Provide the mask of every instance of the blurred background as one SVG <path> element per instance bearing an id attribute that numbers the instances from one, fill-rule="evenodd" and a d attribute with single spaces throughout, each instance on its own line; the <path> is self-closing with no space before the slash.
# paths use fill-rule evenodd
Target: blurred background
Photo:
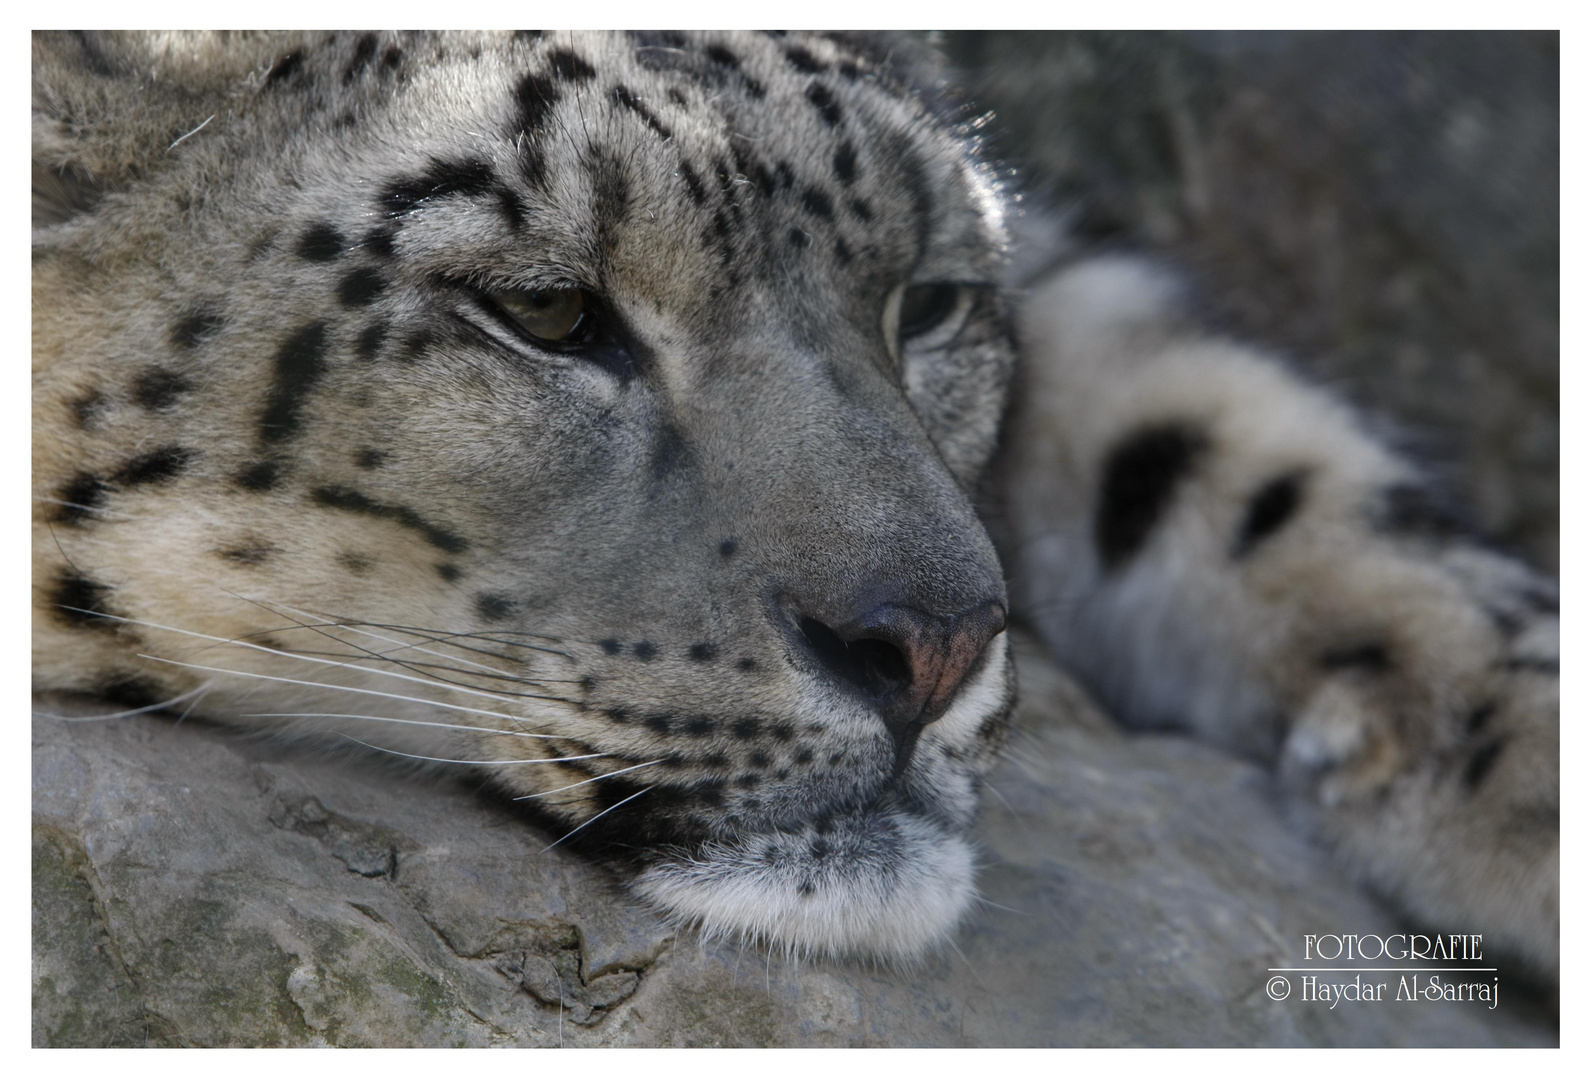
<path id="1" fill-rule="evenodd" d="M 1483 535 L 1555 574 L 1559 565 L 1558 505 L 1559 42 L 1557 33 L 1324 33 L 1294 32 L 952 32 L 936 35 L 966 96 L 996 117 L 982 129 L 994 159 L 1018 170 L 1021 186 L 1074 215 L 1077 234 L 1089 243 L 1153 253 L 1184 268 L 1205 313 L 1219 330 L 1275 349 L 1306 373 L 1394 423 L 1404 447 L 1438 470 Z"/>

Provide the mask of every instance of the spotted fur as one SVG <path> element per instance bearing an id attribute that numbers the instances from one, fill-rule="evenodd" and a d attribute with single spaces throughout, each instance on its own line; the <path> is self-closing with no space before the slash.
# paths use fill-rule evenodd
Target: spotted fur
<path id="1" fill-rule="evenodd" d="M 910 960 L 949 936 L 975 895 L 968 827 L 1013 701 L 1004 574 L 970 497 L 990 474 L 1016 357 L 1002 292 L 1005 196 L 930 90 L 930 61 L 913 44 L 811 34 L 38 34 L 34 40 L 34 677 L 37 688 L 83 691 L 140 709 L 176 702 L 225 723 L 356 741 L 414 759 L 472 763 L 564 842 L 620 867 L 638 894 L 710 932 L 762 938 L 797 951 Z M 1556 968 L 1556 589 L 1456 535 L 1418 474 L 1364 435 L 1345 408 L 1251 353 L 1179 329 L 1157 278 L 1110 259 L 1064 272 L 1021 311 L 1027 366 L 1003 464 L 1020 604 L 1049 641 L 1131 723 L 1172 725 L 1280 763 L 1352 866 L 1422 916 L 1499 934 L 1546 971 Z M 529 333 L 512 300 L 583 292 L 582 337 L 555 341 Z"/>

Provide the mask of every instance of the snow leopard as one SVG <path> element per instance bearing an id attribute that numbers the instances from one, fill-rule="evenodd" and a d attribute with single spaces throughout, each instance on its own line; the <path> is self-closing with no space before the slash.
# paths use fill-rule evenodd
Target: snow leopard
<path id="1" fill-rule="evenodd" d="M 473 768 L 563 844 L 618 869 L 638 896 L 684 924 L 805 954 L 908 963 L 950 940 L 979 891 L 968 829 L 1015 700 L 1010 623 L 1024 622 L 1129 725 L 1178 728 L 1273 764 L 1294 806 L 1351 870 L 1416 917 L 1483 930 L 1554 979 L 1557 968 L 1557 586 L 1453 526 L 1421 472 L 1379 442 L 1347 407 L 1258 352 L 1193 328 L 1168 281 L 1133 259 L 1081 257 L 1022 289 L 1007 277 L 1013 187 L 982 155 L 976 126 L 939 90 L 935 55 L 916 39 L 858 34 L 561 33 L 40 33 L 33 38 L 33 675 L 35 689 L 91 694 L 127 712 L 173 710 L 287 738 L 338 738 L 396 758 Z"/>

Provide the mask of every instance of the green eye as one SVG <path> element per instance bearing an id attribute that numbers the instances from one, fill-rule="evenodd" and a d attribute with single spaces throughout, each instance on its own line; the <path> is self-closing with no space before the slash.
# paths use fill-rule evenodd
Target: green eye
<path id="1" fill-rule="evenodd" d="M 571 343 L 580 339 L 591 306 L 586 292 L 580 288 L 537 290 L 504 290 L 489 294 L 494 303 L 527 334 L 537 340 L 552 343 Z"/>

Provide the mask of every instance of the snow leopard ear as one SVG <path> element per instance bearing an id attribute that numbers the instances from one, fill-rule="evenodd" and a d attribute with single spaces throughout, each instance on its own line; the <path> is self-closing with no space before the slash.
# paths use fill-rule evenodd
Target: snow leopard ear
<path id="1" fill-rule="evenodd" d="M 35 32 L 32 41 L 32 175 L 34 227 L 62 222 L 92 209 L 106 195 L 164 167 L 171 144 L 213 116 L 220 120 L 231 97 L 264 79 L 275 61 L 296 48 L 296 42 L 281 35 L 193 32 L 69 32 Z"/>

